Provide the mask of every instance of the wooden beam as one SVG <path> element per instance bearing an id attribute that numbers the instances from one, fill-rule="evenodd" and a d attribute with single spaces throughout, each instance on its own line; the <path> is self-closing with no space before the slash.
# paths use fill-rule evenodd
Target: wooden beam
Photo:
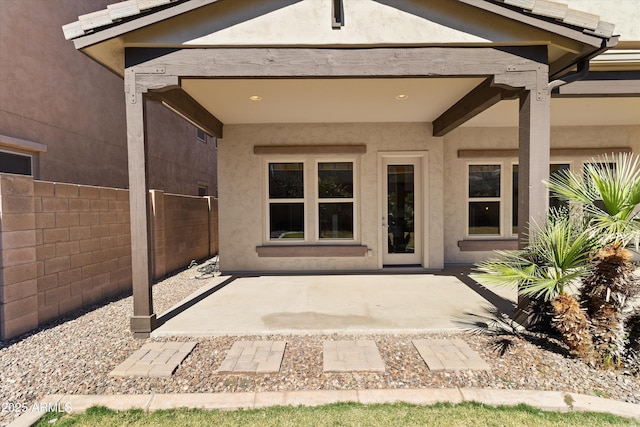
<path id="1" fill-rule="evenodd" d="M 555 97 L 591 97 L 595 96 L 602 97 L 636 97 L 640 95 L 640 72 L 636 71 L 623 71 L 621 72 L 591 72 L 583 79 L 556 88 L 552 94 Z"/>
<path id="2" fill-rule="evenodd" d="M 150 221 L 147 170 L 147 150 L 145 126 L 145 102 L 142 94 L 138 94 L 135 101 L 127 98 L 126 111 L 130 208 L 132 268 L 132 280 L 134 312 L 130 323 L 132 332 L 138 337 L 146 337 L 156 326 L 156 316 L 153 310 L 152 295 L 152 250 L 151 234 L 149 228 Z"/>
<path id="3" fill-rule="evenodd" d="M 497 87 L 492 85 L 492 79 L 488 78 L 439 116 L 433 123 L 433 136 L 443 136 L 460 125 L 486 110 L 500 101 L 507 99 L 514 99 L 518 97 L 519 90 L 509 90 L 502 87 Z"/>
<path id="4" fill-rule="evenodd" d="M 159 92 L 150 91 L 146 95 L 150 100 L 161 103 L 166 107 L 205 132 L 211 136 L 222 138 L 223 134 L 223 123 L 219 120 L 187 93 L 179 87 L 165 91 Z"/>
<path id="5" fill-rule="evenodd" d="M 131 55 L 136 55 L 135 49 L 148 50 L 146 56 L 152 58 L 141 64 L 148 68 L 162 68 L 166 75 L 194 78 L 309 78 L 325 77 L 330 78 L 393 77 L 469 77 L 503 75 L 512 70 L 538 70 L 541 65 L 547 65 L 538 61 L 540 46 L 511 48 L 473 47 L 407 47 L 322 49 L 308 48 L 202 48 L 181 49 L 155 56 L 150 48 L 130 48 Z"/>

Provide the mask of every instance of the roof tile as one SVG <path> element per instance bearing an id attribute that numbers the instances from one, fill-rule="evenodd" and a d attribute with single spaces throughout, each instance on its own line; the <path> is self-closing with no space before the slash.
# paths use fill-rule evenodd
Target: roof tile
<path id="1" fill-rule="evenodd" d="M 112 24 L 113 22 L 109 14 L 109 11 L 107 9 L 98 11 L 79 16 L 79 21 L 83 30 L 85 31 Z"/>
<path id="2" fill-rule="evenodd" d="M 136 0 L 140 11 L 142 11 L 153 8 L 159 6 L 165 5 L 176 0 Z"/>
<path id="3" fill-rule="evenodd" d="M 84 35 L 85 33 L 79 20 L 74 22 L 70 23 L 63 26 L 62 29 L 66 40 L 70 40 Z"/>
<path id="4" fill-rule="evenodd" d="M 108 5 L 107 8 L 112 20 L 115 21 L 127 17 L 136 15 L 140 13 L 140 9 L 139 8 L 136 0 L 129 0 L 113 4 Z"/>
<path id="5" fill-rule="evenodd" d="M 542 16 L 544 16 L 562 20 L 564 19 L 567 13 L 568 9 L 568 5 L 566 4 L 551 1 L 539 0 L 535 2 L 535 3 L 532 9 L 532 13 Z"/>
<path id="6" fill-rule="evenodd" d="M 590 30 L 595 30 L 598 26 L 599 20 L 599 16 L 594 14 L 578 11 L 574 9 L 569 9 L 563 21 L 568 24 L 584 28 Z"/>

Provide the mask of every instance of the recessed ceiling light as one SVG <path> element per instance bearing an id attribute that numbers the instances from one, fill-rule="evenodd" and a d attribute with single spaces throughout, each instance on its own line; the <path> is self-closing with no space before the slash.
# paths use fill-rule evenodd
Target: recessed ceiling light
<path id="1" fill-rule="evenodd" d="M 408 97 L 408 95 L 404 94 L 400 94 L 395 97 L 396 100 L 406 100 Z"/>
<path id="2" fill-rule="evenodd" d="M 249 99 L 252 101 L 261 101 L 262 99 L 262 97 L 257 95 L 254 95 L 249 97 Z"/>

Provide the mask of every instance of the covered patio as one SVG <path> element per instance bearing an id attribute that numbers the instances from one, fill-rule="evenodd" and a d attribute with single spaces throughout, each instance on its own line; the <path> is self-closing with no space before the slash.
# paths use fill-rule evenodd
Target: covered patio
<path id="1" fill-rule="evenodd" d="M 573 11 L 554 16 L 554 2 L 539 2 L 545 10 L 522 9 L 520 3 L 469 0 L 425 2 L 351 1 L 280 1 L 258 8 L 251 2 L 201 1 L 156 2 L 146 11 L 130 9 L 132 2 L 122 2 L 65 26 L 65 34 L 77 48 L 123 77 L 126 97 L 134 309 L 130 330 L 145 337 L 158 326 L 152 298 L 152 251 L 150 243 L 145 101 L 160 102 L 220 141 L 220 250 L 226 271 L 377 271 L 397 263 L 387 254 L 390 223 L 385 164 L 396 158 L 415 166 L 415 206 L 411 210 L 413 256 L 397 262 L 437 271 L 445 266 L 446 193 L 462 189 L 445 182 L 445 136 L 503 100 L 517 100 L 517 161 L 520 165 L 517 186 L 517 235 L 503 228 L 497 239 L 474 240 L 485 250 L 521 246 L 528 241 L 528 223 L 545 221 L 549 195 L 542 181 L 548 178 L 551 148 L 551 95 L 555 88 L 587 75 L 589 61 L 617 43 L 612 26 L 593 15 Z M 184 324 L 241 324 L 241 315 L 254 316 L 245 327 L 255 331 L 283 328 L 292 324 L 334 330 L 350 325 L 363 328 L 418 328 L 431 323 L 445 329 L 453 326 L 450 313 L 479 308 L 484 302 L 466 283 L 445 275 L 362 275 L 318 276 L 297 284 L 294 277 L 240 277 L 193 306 L 191 312 L 225 314 L 206 323 L 196 317 Z M 313 183 L 314 168 L 332 163 L 349 166 L 350 198 L 339 195 L 325 202 L 306 187 L 292 203 L 289 195 L 270 198 L 267 173 L 256 173 L 272 166 L 299 167 Z M 346 206 L 351 219 L 345 239 L 324 239 L 318 226 L 319 208 L 332 204 Z M 300 211 L 288 232 L 299 240 L 273 238 L 272 204 Z M 270 95 L 275 101 L 263 109 L 234 102 L 259 100 Z M 187 312 L 162 322 L 159 330 L 177 326 Z M 462 306 L 438 305 L 440 290 Z M 405 101 L 409 92 L 411 101 L 389 107 L 388 96 Z M 475 159 L 484 158 L 474 150 L 460 150 Z M 434 304 L 432 311 L 419 308 L 424 300 Z M 224 312 L 234 302 L 249 304 Z M 300 31 L 300 22 L 308 24 L 308 31 Z M 511 155 L 503 148 L 497 156 Z M 441 308 L 441 316 L 428 317 Z M 337 212 L 331 226 L 339 224 Z M 337 313 L 327 309 L 352 309 Z M 268 305 L 268 314 L 257 309 Z M 492 136 L 485 143 L 495 145 Z"/>
<path id="2" fill-rule="evenodd" d="M 438 273 L 392 274 L 354 274 L 219 276 L 208 279 L 205 285 L 195 293 L 160 315 L 158 319 L 159 327 L 152 333 L 153 337 L 243 335 L 316 334 L 383 334 L 469 331 L 477 327 L 476 322 L 491 321 L 497 311 L 511 317 L 514 313 L 517 297 L 514 289 L 482 285 L 469 276 L 469 268 L 450 268 Z"/>

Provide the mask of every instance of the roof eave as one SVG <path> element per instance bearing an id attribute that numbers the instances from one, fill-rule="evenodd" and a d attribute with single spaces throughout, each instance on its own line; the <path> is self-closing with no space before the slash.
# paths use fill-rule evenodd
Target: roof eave
<path id="1" fill-rule="evenodd" d="M 509 1 L 503 0 L 498 3 L 486 0 L 458 0 L 458 1 L 527 25 L 530 25 L 575 41 L 598 48 L 602 47 L 602 40 L 610 38 L 612 34 L 598 34 L 595 30 L 591 31 L 594 34 L 589 34 L 582 31 L 576 29 L 565 23 L 545 19 L 541 16 L 527 13 L 525 9 L 521 8 L 509 7 Z M 606 30 L 613 31 L 613 24 Z"/>
<path id="2" fill-rule="evenodd" d="M 199 8 L 220 1 L 218 0 L 191 0 L 183 2 L 169 3 L 166 7 L 158 10 L 152 10 L 148 13 L 137 17 L 115 22 L 111 25 L 105 28 L 96 27 L 93 32 L 73 39 L 74 47 L 79 50 L 121 36 L 125 34 L 139 29 L 171 18 L 175 16 L 195 10 Z"/>

